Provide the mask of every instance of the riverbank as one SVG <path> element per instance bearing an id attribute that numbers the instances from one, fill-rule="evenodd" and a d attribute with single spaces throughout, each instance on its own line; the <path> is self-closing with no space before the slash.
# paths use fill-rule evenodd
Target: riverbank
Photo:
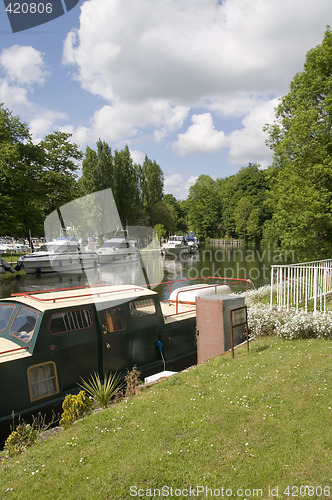
<path id="1" fill-rule="evenodd" d="M 11 498 L 96 499 L 113 498 L 125 500 L 134 496 L 145 498 L 166 496 L 187 497 L 189 491 L 200 497 L 211 496 L 210 490 L 220 497 L 231 496 L 245 497 L 256 496 L 267 498 L 271 496 L 292 496 L 295 490 L 303 498 L 327 498 L 331 495 L 330 464 L 331 434 L 329 428 L 331 413 L 331 342 L 324 340 L 305 340 L 288 342 L 281 339 L 265 338 L 251 342 L 249 354 L 245 346 L 237 348 L 234 360 L 229 352 L 203 364 L 175 375 L 118 404 L 78 421 L 71 427 L 34 446 L 17 458 L 1 461 L 0 491 Z"/>
<path id="2" fill-rule="evenodd" d="M 0 280 L 7 280 L 16 278 L 16 276 L 23 276 L 27 273 L 22 269 L 18 271 L 15 268 L 17 261 L 13 262 L 11 255 L 10 257 L 5 255 L 4 257 L 0 256 Z"/>

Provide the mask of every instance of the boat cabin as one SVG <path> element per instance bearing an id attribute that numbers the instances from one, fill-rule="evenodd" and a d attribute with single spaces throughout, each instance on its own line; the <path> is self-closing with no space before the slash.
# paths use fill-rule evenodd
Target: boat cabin
<path id="1" fill-rule="evenodd" d="M 0 378 L 2 389 L 0 422 L 11 419 L 12 414 L 36 413 L 51 404 L 62 401 L 66 394 L 78 392 L 81 379 L 88 380 L 93 373 L 117 372 L 122 378 L 135 364 L 145 377 L 165 369 L 160 348 L 169 370 L 177 370 L 195 363 L 197 358 L 195 332 L 196 320 L 195 311 L 187 304 L 176 305 L 160 303 L 157 293 L 144 287 L 131 285 L 115 286 L 98 286 L 16 294 L 0 301 Z"/>

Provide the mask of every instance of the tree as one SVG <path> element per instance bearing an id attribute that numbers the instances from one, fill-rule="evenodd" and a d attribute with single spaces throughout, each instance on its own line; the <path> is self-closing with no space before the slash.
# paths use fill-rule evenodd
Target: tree
<path id="1" fill-rule="evenodd" d="M 221 221 L 222 234 L 234 237 L 238 237 L 247 241 L 253 241 L 258 242 L 261 238 L 261 233 L 264 222 L 269 216 L 268 208 L 266 204 L 266 198 L 268 191 L 268 185 L 265 171 L 260 168 L 258 164 L 253 164 L 249 163 L 248 167 L 241 168 L 238 173 L 225 179 L 218 179 L 218 196 L 220 197 L 222 218 Z"/>
<path id="2" fill-rule="evenodd" d="M 332 137 L 331 133 L 332 99 L 332 34 L 329 27 L 321 44 L 307 53 L 303 71 L 297 74 L 291 82 L 289 93 L 283 97 L 276 111 L 276 119 L 274 123 L 266 127 L 270 137 L 268 143 L 274 151 L 274 167 L 278 172 L 274 189 L 275 207 L 272 222 L 274 233 L 278 234 L 282 251 L 292 249 L 300 260 L 319 258 L 329 256 L 332 242 L 332 218 L 331 214 L 332 192 Z"/>
<path id="3" fill-rule="evenodd" d="M 113 157 L 111 147 L 106 142 L 99 139 L 97 142 L 97 151 L 95 151 L 89 147 L 86 148 L 85 156 L 82 163 L 82 175 L 79 181 L 80 191 L 82 195 L 90 194 L 90 193 L 110 188 L 114 189 L 114 180 Z"/>
<path id="4" fill-rule="evenodd" d="M 13 116 L 11 111 L 5 108 L 0 103 L 0 208 L 1 212 L 0 229 L 0 234 L 9 234 L 17 236 L 28 234 L 29 229 L 38 234 L 42 227 L 43 218 L 40 205 L 41 193 L 40 181 L 42 173 L 43 154 L 42 150 L 38 145 L 34 145 L 27 125 L 21 122 L 18 116 Z"/>
<path id="5" fill-rule="evenodd" d="M 176 213 L 173 207 L 169 205 L 163 201 L 160 201 L 153 206 L 151 210 L 150 217 L 150 223 L 152 227 L 158 224 L 162 225 L 168 233 L 174 233 L 176 230 Z"/>
<path id="6" fill-rule="evenodd" d="M 173 227 L 172 231 L 178 233 L 184 233 L 188 230 L 187 211 L 187 206 L 186 201 L 182 200 L 178 200 L 171 194 L 165 194 L 163 197 L 163 202 L 168 206 L 171 211 L 173 215 Z"/>
<path id="7" fill-rule="evenodd" d="M 218 196 L 218 187 L 216 182 L 209 175 L 200 175 L 193 186 L 190 186 L 188 200 L 188 217 L 189 229 L 194 230 L 199 238 L 204 239 L 208 237 L 215 237 L 219 234 L 220 230 L 221 208 Z"/>
<path id="8" fill-rule="evenodd" d="M 143 209 L 146 214 L 150 215 L 152 208 L 162 201 L 163 196 L 164 180 L 163 173 L 160 167 L 156 162 L 149 159 L 146 154 L 143 164 L 140 169 L 140 182 L 142 203 Z"/>
<path id="9" fill-rule="evenodd" d="M 133 163 L 128 146 L 126 145 L 122 151 L 115 150 L 113 160 L 114 173 L 113 194 L 122 224 L 124 227 L 128 225 L 134 225 L 136 221 L 137 209 L 140 203 L 139 196 L 138 169 Z"/>
<path id="10" fill-rule="evenodd" d="M 40 185 L 44 193 L 44 214 L 45 216 L 56 209 L 77 197 L 78 197 L 77 175 L 78 163 L 81 159 L 83 155 L 76 144 L 70 142 L 71 134 L 58 131 L 48 135 L 40 143 L 44 156 L 43 174 L 41 178 Z"/>

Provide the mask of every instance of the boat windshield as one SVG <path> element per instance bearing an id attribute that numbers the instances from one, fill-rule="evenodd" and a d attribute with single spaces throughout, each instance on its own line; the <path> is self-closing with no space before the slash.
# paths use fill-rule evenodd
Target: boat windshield
<path id="1" fill-rule="evenodd" d="M 79 248 L 77 244 L 71 244 L 65 243 L 61 244 L 48 244 L 46 250 L 52 253 L 59 253 L 63 254 L 70 253 L 77 253 L 79 252 Z"/>
<path id="2" fill-rule="evenodd" d="M 129 243 L 125 241 L 119 242 L 108 241 L 103 244 L 103 248 L 127 248 L 129 247 Z"/>
<path id="3" fill-rule="evenodd" d="M 15 307 L 14 304 L 0 304 L 0 332 L 3 332 L 7 327 L 14 310 Z"/>
<path id="4" fill-rule="evenodd" d="M 38 317 L 38 313 L 35 311 L 26 307 L 20 307 L 10 328 L 10 334 L 26 342 L 30 341 L 34 332 L 35 327 Z"/>

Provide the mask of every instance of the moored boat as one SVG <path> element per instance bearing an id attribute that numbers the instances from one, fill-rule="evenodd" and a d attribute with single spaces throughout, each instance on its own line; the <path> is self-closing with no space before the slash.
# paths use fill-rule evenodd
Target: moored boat
<path id="1" fill-rule="evenodd" d="M 120 263 L 122 264 L 124 263 L 139 262 L 139 253 L 138 249 L 134 240 L 130 240 L 124 235 L 116 235 L 111 238 L 105 241 L 103 245 L 97 250 L 100 264 Z"/>
<path id="2" fill-rule="evenodd" d="M 169 367 L 174 368 L 194 363 L 196 358 L 195 334 L 195 315 L 190 313 L 179 322 L 170 317 L 171 311 L 167 308 L 167 318 L 163 312 L 157 293 L 141 286 L 102 286 L 57 290 L 45 292 L 21 293 L 0 301 L 0 379 L 2 387 L 7 388 L 3 392 L 0 411 L 0 422 L 10 420 L 12 413 L 16 415 L 40 411 L 51 404 L 61 401 L 68 392 L 77 392 L 81 378 L 87 378 L 93 373 L 118 372 L 123 375 L 136 364 L 145 375 L 158 372 L 163 366 L 157 342 L 162 342 L 164 355 Z"/>
<path id="3" fill-rule="evenodd" d="M 200 243 L 198 238 L 197 237 L 195 232 L 191 231 L 189 232 L 188 232 L 186 238 L 185 236 L 185 240 L 187 244 L 190 248 L 190 253 L 193 253 L 199 250 L 200 246 Z"/>
<path id="4" fill-rule="evenodd" d="M 100 374 L 116 372 L 123 378 L 135 364 L 144 377 L 165 370 L 175 371 L 194 364 L 197 359 L 197 349 L 195 332 L 196 322 L 196 308 L 190 300 L 182 301 L 177 297 L 171 301 L 161 302 L 156 292 L 145 287 L 132 285 L 120 285 L 116 286 L 101 285 L 90 287 L 79 287 L 37 292 L 18 293 L 0 301 L 0 381 L 3 388 L 0 410 L 0 423 L 10 422 L 13 415 L 20 416 L 35 414 L 61 402 L 67 393 L 77 393 L 82 379 L 87 379 L 95 372 Z M 216 285 L 208 285 L 211 294 L 216 294 Z M 204 284 L 200 290 L 208 290 Z"/>
<path id="5" fill-rule="evenodd" d="M 175 257 L 181 255 L 187 255 L 190 253 L 190 249 L 186 242 L 183 236 L 172 235 L 174 236 L 170 236 L 168 240 L 162 244 L 161 248 L 161 252 L 163 256 L 168 257 Z"/>
<path id="6" fill-rule="evenodd" d="M 62 273 L 81 273 L 87 269 L 96 268 L 98 263 L 98 256 L 96 252 L 87 250 L 83 248 L 78 240 L 74 237 L 62 236 L 42 245 L 39 250 L 30 254 L 21 256 L 17 261 L 17 269 L 23 268 L 27 274 L 51 273 L 55 272 Z"/>

